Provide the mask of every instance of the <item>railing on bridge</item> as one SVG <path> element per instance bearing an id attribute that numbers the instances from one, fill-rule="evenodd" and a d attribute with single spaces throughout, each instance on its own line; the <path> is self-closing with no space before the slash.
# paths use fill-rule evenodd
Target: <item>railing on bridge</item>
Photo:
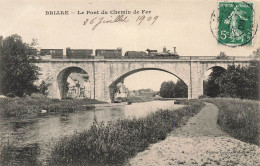
<path id="1" fill-rule="evenodd" d="M 216 56 L 188 56 L 170 57 L 171 56 L 167 57 L 168 56 L 162 57 L 154 57 L 150 56 L 138 57 L 139 58 L 133 57 L 124 57 L 126 56 L 118 57 L 112 57 L 96 56 L 91 56 L 83 59 L 118 59 L 124 60 L 130 59 L 128 60 L 143 59 L 168 59 L 185 60 L 232 60 L 247 61 L 251 60 L 254 58 L 247 56 L 239 56 L 241 57 L 235 56 L 229 56 L 224 58 L 220 58 Z M 79 60 L 83 58 L 68 58 L 64 56 L 60 56 L 59 58 L 50 56 L 41 56 L 41 59 L 44 60 L 58 59 L 62 60 L 63 59 L 67 61 L 69 60 L 73 60 L 77 59 Z"/>

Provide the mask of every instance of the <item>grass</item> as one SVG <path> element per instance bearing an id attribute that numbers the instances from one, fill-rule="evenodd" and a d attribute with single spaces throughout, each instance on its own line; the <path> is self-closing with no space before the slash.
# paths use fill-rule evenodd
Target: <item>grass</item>
<path id="1" fill-rule="evenodd" d="M 205 99 L 205 100 L 214 104 L 219 108 L 218 123 L 222 129 L 224 131 L 231 135 L 233 137 L 242 141 L 258 145 L 260 145 L 260 112 L 259 101 L 245 100 L 230 98 L 217 98 L 215 99 Z"/>
<path id="2" fill-rule="evenodd" d="M 42 110 L 47 110 L 47 114 L 49 113 L 64 112 L 68 112 L 81 111 L 88 110 L 92 108 L 91 104 L 94 104 L 103 103 L 96 100 L 90 99 L 74 99 L 64 100 L 50 99 L 42 95 L 38 94 L 33 94 L 32 96 L 28 96 L 21 98 L 15 97 L 17 98 L 0 98 L 0 114 L 10 117 L 34 116 L 40 115 Z"/>
<path id="3" fill-rule="evenodd" d="M 90 129 L 78 134 L 63 138 L 57 143 L 52 150 L 51 157 L 49 161 L 49 165 L 113 165 L 122 164 L 139 152 L 145 150 L 151 143 L 155 143 L 166 138 L 167 134 L 175 129 L 186 123 L 189 117 L 193 116 L 200 111 L 204 104 L 198 101 L 190 101 L 187 106 L 177 110 L 172 111 L 170 110 L 160 110 L 144 118 L 134 119 L 123 119 L 112 122 L 108 122 L 107 124 L 94 122 Z"/>

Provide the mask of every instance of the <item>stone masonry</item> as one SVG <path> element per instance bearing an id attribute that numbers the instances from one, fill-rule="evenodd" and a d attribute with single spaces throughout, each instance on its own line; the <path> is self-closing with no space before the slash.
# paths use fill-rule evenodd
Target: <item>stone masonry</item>
<path id="1" fill-rule="evenodd" d="M 48 91 L 48 97 L 52 98 L 63 99 L 65 81 L 70 73 L 79 69 L 82 69 L 88 73 L 90 81 L 91 93 L 91 98 L 103 101 L 111 102 L 112 88 L 119 82 L 126 77 L 137 72 L 145 70 L 158 70 L 170 73 L 176 76 L 186 83 L 188 87 L 188 98 L 191 99 L 197 98 L 201 95 L 203 95 L 203 80 L 207 71 L 211 68 L 218 66 L 226 69 L 230 64 L 241 65 L 249 65 L 249 58 L 217 59 L 201 57 L 195 57 L 197 58 L 175 59 L 53 59 L 43 60 L 36 64 L 41 68 L 41 74 L 40 79 L 36 84 L 40 84 L 42 80 L 50 84 Z"/>

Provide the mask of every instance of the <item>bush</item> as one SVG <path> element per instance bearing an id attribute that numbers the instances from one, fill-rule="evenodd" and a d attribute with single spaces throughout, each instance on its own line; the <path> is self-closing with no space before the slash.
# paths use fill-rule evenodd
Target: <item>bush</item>
<path id="1" fill-rule="evenodd" d="M 206 98 L 210 98 L 210 97 L 206 95 L 202 95 L 198 97 L 200 98 L 198 99 Z"/>
<path id="2" fill-rule="evenodd" d="M 40 93 L 46 96 L 48 95 L 48 89 L 51 84 L 48 84 L 44 82 L 46 81 L 42 81 L 38 88 L 39 93 Z"/>
<path id="3" fill-rule="evenodd" d="M 133 156 L 138 152 L 145 150 L 150 144 L 165 139 L 168 133 L 177 127 L 185 123 L 188 118 L 199 112 L 203 105 L 204 104 L 192 101 L 186 106 L 184 108 L 172 111 L 170 110 L 161 110 L 154 113 L 145 118 L 134 119 L 130 120 L 128 119 L 118 120 L 114 122 L 109 122 L 105 125 L 102 121 L 101 123 L 94 122 L 90 129 L 78 134 L 61 139 L 55 146 L 52 151 L 49 165 L 103 165 L 112 164 L 110 165 L 122 164 L 129 158 Z"/>
<path id="4" fill-rule="evenodd" d="M 126 97 L 119 97 L 114 100 L 120 102 L 124 102 L 128 101 Z"/>
<path id="5" fill-rule="evenodd" d="M 48 100 L 48 99 L 44 94 L 40 93 L 32 93 L 30 97 L 32 98 L 30 99 L 44 100 Z"/>

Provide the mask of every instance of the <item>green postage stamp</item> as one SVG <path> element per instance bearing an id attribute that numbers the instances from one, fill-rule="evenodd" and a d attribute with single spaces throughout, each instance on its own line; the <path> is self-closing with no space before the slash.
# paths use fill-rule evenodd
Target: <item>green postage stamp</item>
<path id="1" fill-rule="evenodd" d="M 253 7 L 253 3 L 237 2 L 219 2 L 219 13 L 218 24 L 219 22 L 218 29 L 218 43 L 221 44 L 235 46 L 249 45 L 248 46 L 252 45 L 253 32 L 253 22 L 254 24 L 253 18 L 254 12 Z"/>

